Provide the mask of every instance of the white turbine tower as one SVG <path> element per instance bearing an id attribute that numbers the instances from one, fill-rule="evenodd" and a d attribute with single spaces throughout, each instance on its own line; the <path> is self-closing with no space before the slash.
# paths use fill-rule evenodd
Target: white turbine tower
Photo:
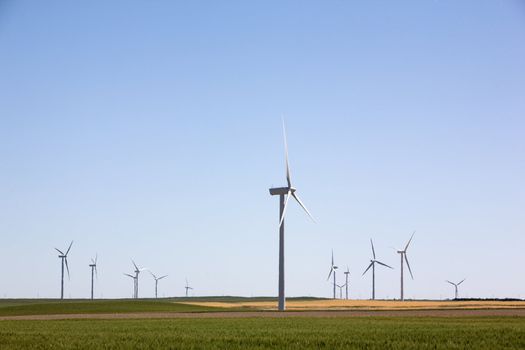
<path id="1" fill-rule="evenodd" d="M 333 251 L 332 249 L 331 264 L 331 265 L 328 277 L 327 276 L 327 281 L 329 280 L 332 274 L 333 274 L 333 283 L 332 281 L 333 287 L 333 299 L 336 299 L 336 285 L 337 287 L 336 280 L 336 271 L 338 268 L 339 267 L 335 265 L 334 260 Z"/>
<path id="2" fill-rule="evenodd" d="M 455 289 L 455 299 L 459 298 L 458 297 L 458 286 L 464 282 L 466 278 L 461 281 L 457 283 L 452 282 L 448 280 L 445 281 L 452 285 L 453 285 Z"/>
<path id="3" fill-rule="evenodd" d="M 69 280 L 70 276 L 68 265 L 67 256 L 70 250 L 73 243 L 73 241 L 71 241 L 71 242 L 66 252 L 67 253 L 64 253 L 60 250 L 56 248 L 54 249 L 60 253 L 60 255 L 58 256 L 61 260 L 61 295 L 60 299 L 64 299 L 64 264 L 66 268 L 68 274 L 68 278 Z"/>
<path id="4" fill-rule="evenodd" d="M 280 199 L 279 233 L 279 269 L 278 292 L 278 311 L 285 311 L 285 290 L 284 245 L 284 220 L 287 207 L 290 197 L 293 197 L 313 221 L 313 218 L 309 212 L 296 194 L 296 190 L 292 185 L 289 165 L 288 156 L 288 151 L 284 121 L 283 122 L 283 129 L 285 152 L 286 173 L 287 187 L 273 188 L 269 189 L 271 195 L 278 195 Z"/>
<path id="5" fill-rule="evenodd" d="M 155 298 L 158 298 L 158 293 L 157 295 L 158 287 L 158 281 L 168 276 L 169 275 L 164 275 L 160 277 L 158 277 L 150 271 L 150 273 L 154 279 L 155 281 Z"/>
<path id="6" fill-rule="evenodd" d="M 370 263 L 366 270 L 363 273 L 364 276 L 370 268 L 372 268 L 372 300 L 375 300 L 375 265 L 376 263 L 383 266 L 393 269 L 392 267 L 377 260 L 372 239 L 370 239 L 372 250 L 373 255 L 373 259 L 370 260 Z"/>
<path id="7" fill-rule="evenodd" d="M 411 277 L 413 280 L 413 276 L 406 253 L 415 233 L 415 231 L 414 231 L 408 242 L 405 247 L 404 250 L 397 250 L 397 253 L 400 254 L 401 262 L 400 261 L 401 266 L 401 270 L 400 285 L 401 290 L 400 291 L 400 298 L 402 302 L 404 299 L 404 262 L 405 260 Z"/>
<path id="8" fill-rule="evenodd" d="M 95 273 L 98 277 L 97 268 L 97 261 L 98 255 L 96 255 L 95 259 L 91 259 L 92 263 L 90 264 L 89 265 L 91 269 L 91 300 L 93 300 L 94 296 L 94 277 Z"/>

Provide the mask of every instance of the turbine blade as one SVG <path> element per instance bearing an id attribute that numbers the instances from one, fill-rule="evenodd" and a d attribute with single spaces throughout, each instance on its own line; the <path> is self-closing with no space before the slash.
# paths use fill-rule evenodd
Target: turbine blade
<path id="1" fill-rule="evenodd" d="M 374 261 L 376 258 L 376 256 L 374 247 L 372 239 L 370 239 L 372 249 Z"/>
<path id="2" fill-rule="evenodd" d="M 129 276 L 129 277 L 134 279 L 135 277 L 132 275 L 125 273 L 123 273 L 124 275 Z"/>
<path id="3" fill-rule="evenodd" d="M 367 271 L 371 268 L 374 263 L 375 262 L 371 262 L 369 266 L 367 268 L 363 273 L 362 275 L 365 275 Z"/>
<path id="4" fill-rule="evenodd" d="M 406 253 L 405 252 L 404 256 L 406 263 L 412 279 L 413 279 L 413 276 L 410 266 Z"/>
<path id="5" fill-rule="evenodd" d="M 288 191 L 288 193 L 286 197 L 282 214 L 280 219 L 279 226 L 280 228 L 284 220 L 288 204 L 289 199 L 291 194 L 291 191 Z"/>
<path id="6" fill-rule="evenodd" d="M 68 266 L 67 256 L 66 258 L 64 258 L 67 271 L 68 275 L 68 281 L 70 278 L 70 274 Z"/>
<path id="7" fill-rule="evenodd" d="M 450 281 L 446 280 L 446 282 L 448 282 L 450 284 L 455 286 L 456 284 Z"/>
<path id="8" fill-rule="evenodd" d="M 411 236 L 411 237 L 405 247 L 404 251 L 406 252 L 406 251 L 409 246 L 409 245 L 411 242 L 416 231 L 414 231 Z"/>
<path id="9" fill-rule="evenodd" d="M 138 266 L 136 264 L 132 258 L 132 262 L 136 270 L 139 270 Z"/>
<path id="10" fill-rule="evenodd" d="M 393 269 L 394 268 L 390 266 L 381 262 L 376 260 L 377 263 L 386 267 Z"/>
<path id="11" fill-rule="evenodd" d="M 331 261 L 331 265 L 333 268 L 334 264 L 334 259 L 333 250 L 332 248 Z"/>
<path id="12" fill-rule="evenodd" d="M 457 284 L 458 285 L 459 285 L 465 281 L 466 279 L 467 278 L 464 279 Z"/>
<path id="13" fill-rule="evenodd" d="M 67 257 L 67 255 L 69 252 L 73 243 L 73 242 L 72 240 L 65 254 Z"/>
<path id="14" fill-rule="evenodd" d="M 165 275 L 160 277 L 159 276 L 158 280 L 162 279 L 166 277 L 168 277 L 168 275 Z"/>
<path id="15" fill-rule="evenodd" d="M 60 253 L 62 255 L 64 255 L 64 253 L 58 249 L 57 248 L 53 248 Z"/>
<path id="16" fill-rule="evenodd" d="M 328 274 L 327 280 L 329 280 L 333 271 L 333 265 L 330 269 L 329 276 Z"/>
<path id="17" fill-rule="evenodd" d="M 155 275 L 150 271 L 147 272 L 151 272 L 150 273 L 155 280 L 157 279 Z"/>
<path id="18" fill-rule="evenodd" d="M 286 172 L 286 176 L 288 187 L 290 188 L 292 187 L 290 170 L 289 166 L 288 153 L 288 148 L 286 134 L 284 119 L 282 120 L 283 128 L 283 134 L 285 150 L 285 154 Z"/>
<path id="19" fill-rule="evenodd" d="M 314 223 L 315 221 L 315 220 L 307 209 L 299 198 L 294 192 L 292 195 L 295 199 L 308 215 L 311 219 Z"/>

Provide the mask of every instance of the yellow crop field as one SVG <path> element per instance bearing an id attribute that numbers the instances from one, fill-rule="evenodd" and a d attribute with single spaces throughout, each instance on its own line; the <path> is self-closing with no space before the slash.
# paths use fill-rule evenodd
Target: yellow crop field
<path id="1" fill-rule="evenodd" d="M 417 310 L 440 309 L 498 309 L 525 308 L 525 301 L 407 301 L 385 300 L 291 300 L 286 303 L 287 310 L 293 310 L 297 311 L 302 310 Z M 241 307 L 256 310 L 277 310 L 277 302 L 271 301 L 219 302 L 204 302 L 187 302 L 184 304 L 209 307 L 216 307 L 228 309 Z"/>

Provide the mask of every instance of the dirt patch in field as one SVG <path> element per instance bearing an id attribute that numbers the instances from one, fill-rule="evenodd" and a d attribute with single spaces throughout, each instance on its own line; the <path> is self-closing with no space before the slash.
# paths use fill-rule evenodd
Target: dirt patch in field
<path id="1" fill-rule="evenodd" d="M 504 316 L 525 317 L 525 309 L 508 309 L 468 309 L 434 310 L 379 310 L 373 311 L 369 310 L 319 311 L 288 311 L 284 312 L 270 311 L 223 312 L 182 313 L 176 312 L 171 313 L 167 312 L 135 313 L 103 314 L 74 314 L 52 315 L 38 315 L 8 316 L 0 317 L 0 321 L 11 320 L 46 320 L 91 319 L 176 319 L 199 318 L 281 318 L 292 317 L 337 318 L 362 317 L 468 317 L 491 316 Z"/>

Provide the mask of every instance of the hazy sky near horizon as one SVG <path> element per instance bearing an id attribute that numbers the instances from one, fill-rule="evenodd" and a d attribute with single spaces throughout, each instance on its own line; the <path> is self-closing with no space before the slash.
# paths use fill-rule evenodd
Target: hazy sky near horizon
<path id="1" fill-rule="evenodd" d="M 185 277 L 192 283 L 195 295 L 277 295 L 278 198 L 269 196 L 268 187 L 285 185 L 281 114 L 286 119 L 292 176 L 299 195 L 318 222 L 313 224 L 295 203 L 291 203 L 286 222 L 286 284 L 288 296 L 331 296 L 331 285 L 326 281 L 332 248 L 338 265 L 351 270 L 351 298 L 369 298 L 372 276 L 360 277 L 371 257 L 369 239 L 373 237 L 378 258 L 396 270 L 377 269 L 377 297 L 399 297 L 399 256 L 391 249 L 405 244 L 413 230 L 417 231 L 408 254 L 415 278 L 405 283 L 406 297 L 435 298 L 453 296 L 453 288 L 443 281 L 467 279 L 460 289 L 461 297 L 525 297 L 523 273 L 525 237 L 525 2 L 516 0 L 364 1 L 0 1 L 0 262 L 2 266 L 0 297 L 59 297 L 60 262 L 53 248 L 65 249 L 71 240 L 75 241 L 70 253 L 71 280 L 66 282 L 66 297 L 89 296 L 89 259 L 99 253 L 99 273 L 96 297 L 130 297 L 133 282 L 122 274 L 132 272 L 131 258 L 156 273 L 170 275 L 159 283 L 160 296 L 183 295 Z M 140 296 L 153 296 L 153 278 L 141 275 Z"/>

